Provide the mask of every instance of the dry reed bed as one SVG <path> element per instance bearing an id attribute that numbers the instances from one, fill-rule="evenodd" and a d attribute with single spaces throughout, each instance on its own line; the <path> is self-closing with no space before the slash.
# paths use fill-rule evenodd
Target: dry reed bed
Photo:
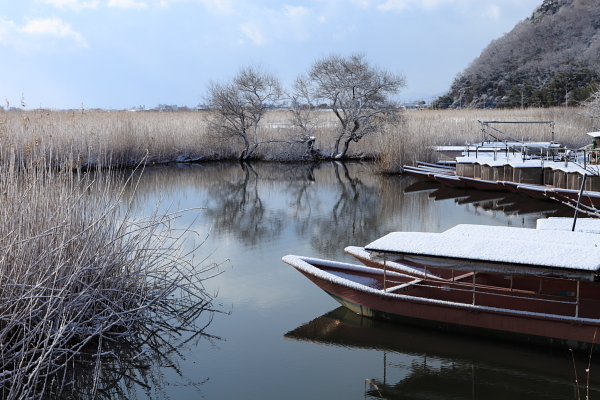
<path id="1" fill-rule="evenodd" d="M 189 324 L 189 309 L 204 309 L 210 305 L 210 296 L 202 289 L 202 280 L 206 278 L 206 270 L 215 266 L 200 267 L 182 252 L 182 234 L 172 232 L 170 224 L 177 214 L 152 215 L 136 219 L 130 214 L 130 207 L 122 202 L 123 186 L 114 186 L 108 172 L 94 179 L 89 175 L 74 174 L 67 168 L 52 173 L 42 156 L 47 152 L 43 148 L 31 153 L 38 163 L 18 166 L 16 151 L 3 152 L 0 174 L 0 216 L 3 222 L 0 229 L 0 397 L 10 399 L 56 397 L 72 390 L 78 384 L 69 378 L 74 372 L 66 368 L 85 353 L 91 356 L 93 376 L 88 381 L 94 385 L 85 389 L 94 395 L 102 373 L 101 365 L 112 353 L 106 351 L 107 345 L 132 341 L 150 343 L 153 335 Z M 68 166 L 74 161 L 66 160 Z"/>
<path id="2" fill-rule="evenodd" d="M 158 113 L 154 112 L 60 111 L 36 110 L 25 112 L 0 112 L 0 149 L 14 148 L 30 161 L 32 149 L 45 149 L 44 159 L 60 160 L 66 156 L 75 158 L 77 166 L 132 166 L 146 158 L 150 164 L 176 161 L 237 159 L 242 149 L 240 138 L 218 138 L 208 131 L 207 118 L 211 117 L 210 112 Z M 590 142 L 584 133 L 593 128 L 592 119 L 583 115 L 578 108 L 548 108 L 542 109 L 508 110 L 440 110 L 406 111 L 401 118 L 387 124 L 382 132 L 352 144 L 347 158 L 379 159 L 382 171 L 399 172 L 402 164 L 410 164 L 418 160 L 435 160 L 435 155 L 429 147 L 435 145 L 461 145 L 482 140 L 478 120 L 534 121 L 556 121 L 556 140 L 572 148 Z M 260 126 L 259 141 L 280 139 L 289 140 L 299 137 L 301 133 L 291 124 L 288 112 L 279 110 L 267 113 Z M 287 161 L 303 161 L 306 152 L 302 144 L 270 143 L 259 146 L 257 158 L 266 160 Z M 331 151 L 337 131 L 335 116 L 330 112 L 324 111 L 315 114 L 317 146 L 325 152 Z M 519 139 L 550 140 L 550 127 L 541 125 L 505 126 L 506 132 Z"/>

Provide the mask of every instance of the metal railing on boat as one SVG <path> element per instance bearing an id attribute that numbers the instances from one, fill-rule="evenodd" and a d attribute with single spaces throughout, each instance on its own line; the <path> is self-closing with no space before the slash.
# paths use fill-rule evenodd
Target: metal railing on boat
<path id="1" fill-rule="evenodd" d="M 540 286 L 538 292 L 522 290 L 513 288 L 513 275 L 510 275 L 510 287 L 507 288 L 498 286 L 481 285 L 476 283 L 477 275 L 477 271 L 475 271 L 455 277 L 452 269 L 452 279 L 446 279 L 435 276 L 428 275 L 426 266 L 424 267 L 424 278 L 416 278 L 409 282 L 395 281 L 387 279 L 387 263 L 384 258 L 383 278 L 383 292 L 388 293 L 393 293 L 404 292 L 419 287 L 449 291 L 467 292 L 472 293 L 472 300 L 471 305 L 477 306 L 476 297 L 477 294 L 489 296 L 493 296 L 550 303 L 571 305 L 575 306 L 574 317 L 579 319 L 580 293 L 580 280 L 572 280 L 571 282 L 576 283 L 575 300 L 558 300 L 546 298 L 534 297 L 527 297 L 523 295 L 542 295 L 548 297 L 565 297 L 562 295 L 558 295 L 542 292 L 542 278 L 540 278 Z M 522 295 L 513 295 L 505 293 L 494 293 L 490 291 L 515 293 L 519 293 Z M 387 289 L 387 282 L 398 284 Z M 472 282 L 467 283 L 462 281 L 472 276 Z M 468 287 L 471 289 L 449 286 L 449 285 Z M 484 288 L 488 291 L 477 291 L 477 288 Z M 427 284 L 427 282 L 436 282 L 438 285 Z M 512 311 L 524 311 L 516 309 Z M 600 302 L 600 298 L 595 300 Z"/>

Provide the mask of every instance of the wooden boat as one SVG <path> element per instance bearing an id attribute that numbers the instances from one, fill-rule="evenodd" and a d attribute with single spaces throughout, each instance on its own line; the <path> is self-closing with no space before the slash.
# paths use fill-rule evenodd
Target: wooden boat
<path id="1" fill-rule="evenodd" d="M 543 200 L 548 199 L 545 193 L 548 189 L 548 187 L 542 185 L 520 184 L 517 186 L 517 190 L 521 193 L 525 194 L 533 198 Z"/>
<path id="2" fill-rule="evenodd" d="M 436 181 L 433 174 L 429 171 L 418 169 L 414 169 L 404 168 L 404 173 L 422 181 L 430 182 L 434 182 Z"/>
<path id="3" fill-rule="evenodd" d="M 452 168 L 442 167 L 420 166 L 416 167 L 410 166 L 404 166 L 403 169 L 414 170 L 425 171 L 433 173 L 445 174 L 450 175 L 454 175 L 456 170 Z"/>
<path id="4" fill-rule="evenodd" d="M 434 174 L 434 180 L 438 182 L 451 187 L 462 188 L 468 187 L 466 182 L 458 177 L 453 175 L 439 174 Z"/>
<path id="5" fill-rule="evenodd" d="M 283 260 L 294 267 L 343 305 L 360 315 L 439 329 L 583 350 L 600 342 L 600 335 L 595 339 L 600 323 L 600 287 L 598 282 L 600 267 L 600 235 L 580 232 L 561 232 L 519 228 L 461 225 L 443 233 L 394 232 L 362 248 L 345 249 L 366 265 L 362 266 L 298 256 L 286 256 Z"/>
<path id="6" fill-rule="evenodd" d="M 483 180 L 483 179 L 467 177 L 460 176 L 459 179 L 465 182 L 466 186 L 474 188 L 481 190 L 485 190 L 502 191 L 507 190 L 505 186 L 501 183 L 497 181 Z"/>
<path id="7" fill-rule="evenodd" d="M 576 207 L 579 196 L 580 191 L 576 190 L 556 188 L 546 188 L 548 189 L 544 192 L 544 196 L 549 199 L 556 200 L 561 202 L 570 204 Z M 585 206 L 592 207 L 600 210 L 600 192 L 588 191 L 583 191 L 581 198 L 581 204 Z"/>
<path id="8" fill-rule="evenodd" d="M 436 181 L 435 175 L 442 175 L 453 176 L 455 172 L 454 168 L 442 166 L 439 167 L 435 166 L 430 165 L 432 164 L 422 165 L 425 163 L 421 163 L 418 167 L 408 166 L 403 166 L 403 171 L 407 174 L 416 178 L 423 181 L 429 181 L 433 182 Z"/>
<path id="9" fill-rule="evenodd" d="M 430 167 L 440 169 L 444 169 L 449 170 L 453 173 L 455 173 L 456 169 L 456 165 L 451 166 L 447 165 L 430 163 L 418 161 L 417 162 L 418 167 Z"/>
<path id="10" fill-rule="evenodd" d="M 505 189 L 514 193 L 520 193 L 518 189 L 518 187 L 520 184 L 520 183 L 508 181 L 499 181 L 499 183 L 503 185 Z"/>

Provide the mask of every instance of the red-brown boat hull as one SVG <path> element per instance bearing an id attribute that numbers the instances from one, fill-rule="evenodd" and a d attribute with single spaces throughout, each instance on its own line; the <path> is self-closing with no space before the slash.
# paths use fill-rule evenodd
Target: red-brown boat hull
<path id="1" fill-rule="evenodd" d="M 460 179 L 464 181 L 467 187 L 472 187 L 480 190 L 503 191 L 508 190 L 503 184 L 497 181 L 492 181 L 473 178 L 465 177 L 460 176 Z"/>
<path id="2" fill-rule="evenodd" d="M 559 317 L 554 318 L 523 314 L 517 315 L 509 312 L 495 311 L 466 305 L 462 306 L 450 303 L 425 301 L 421 298 L 405 296 L 401 299 L 393 299 L 373 293 L 360 291 L 323 279 L 300 270 L 301 273 L 343 305 L 360 315 L 415 325 L 433 327 L 438 329 L 486 336 L 532 343 L 549 346 L 565 347 L 583 350 L 589 349 L 600 324 L 588 323 L 572 323 Z"/>
<path id="3" fill-rule="evenodd" d="M 436 174 L 435 176 L 434 174 L 434 179 L 438 182 L 448 186 L 453 187 L 463 188 L 467 187 L 467 184 L 457 176 L 449 175 Z"/>

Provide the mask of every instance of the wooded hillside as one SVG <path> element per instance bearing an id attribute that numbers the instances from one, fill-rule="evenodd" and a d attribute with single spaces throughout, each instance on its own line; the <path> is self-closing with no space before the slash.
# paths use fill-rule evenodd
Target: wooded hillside
<path id="1" fill-rule="evenodd" d="M 449 92 L 434 102 L 435 108 L 484 108 L 545 107 L 561 105 L 574 105 L 587 98 L 600 80 L 600 2 L 596 0 L 544 0 L 530 17 L 518 23 L 510 32 L 491 42 L 475 60 L 461 73 L 456 77 Z"/>

